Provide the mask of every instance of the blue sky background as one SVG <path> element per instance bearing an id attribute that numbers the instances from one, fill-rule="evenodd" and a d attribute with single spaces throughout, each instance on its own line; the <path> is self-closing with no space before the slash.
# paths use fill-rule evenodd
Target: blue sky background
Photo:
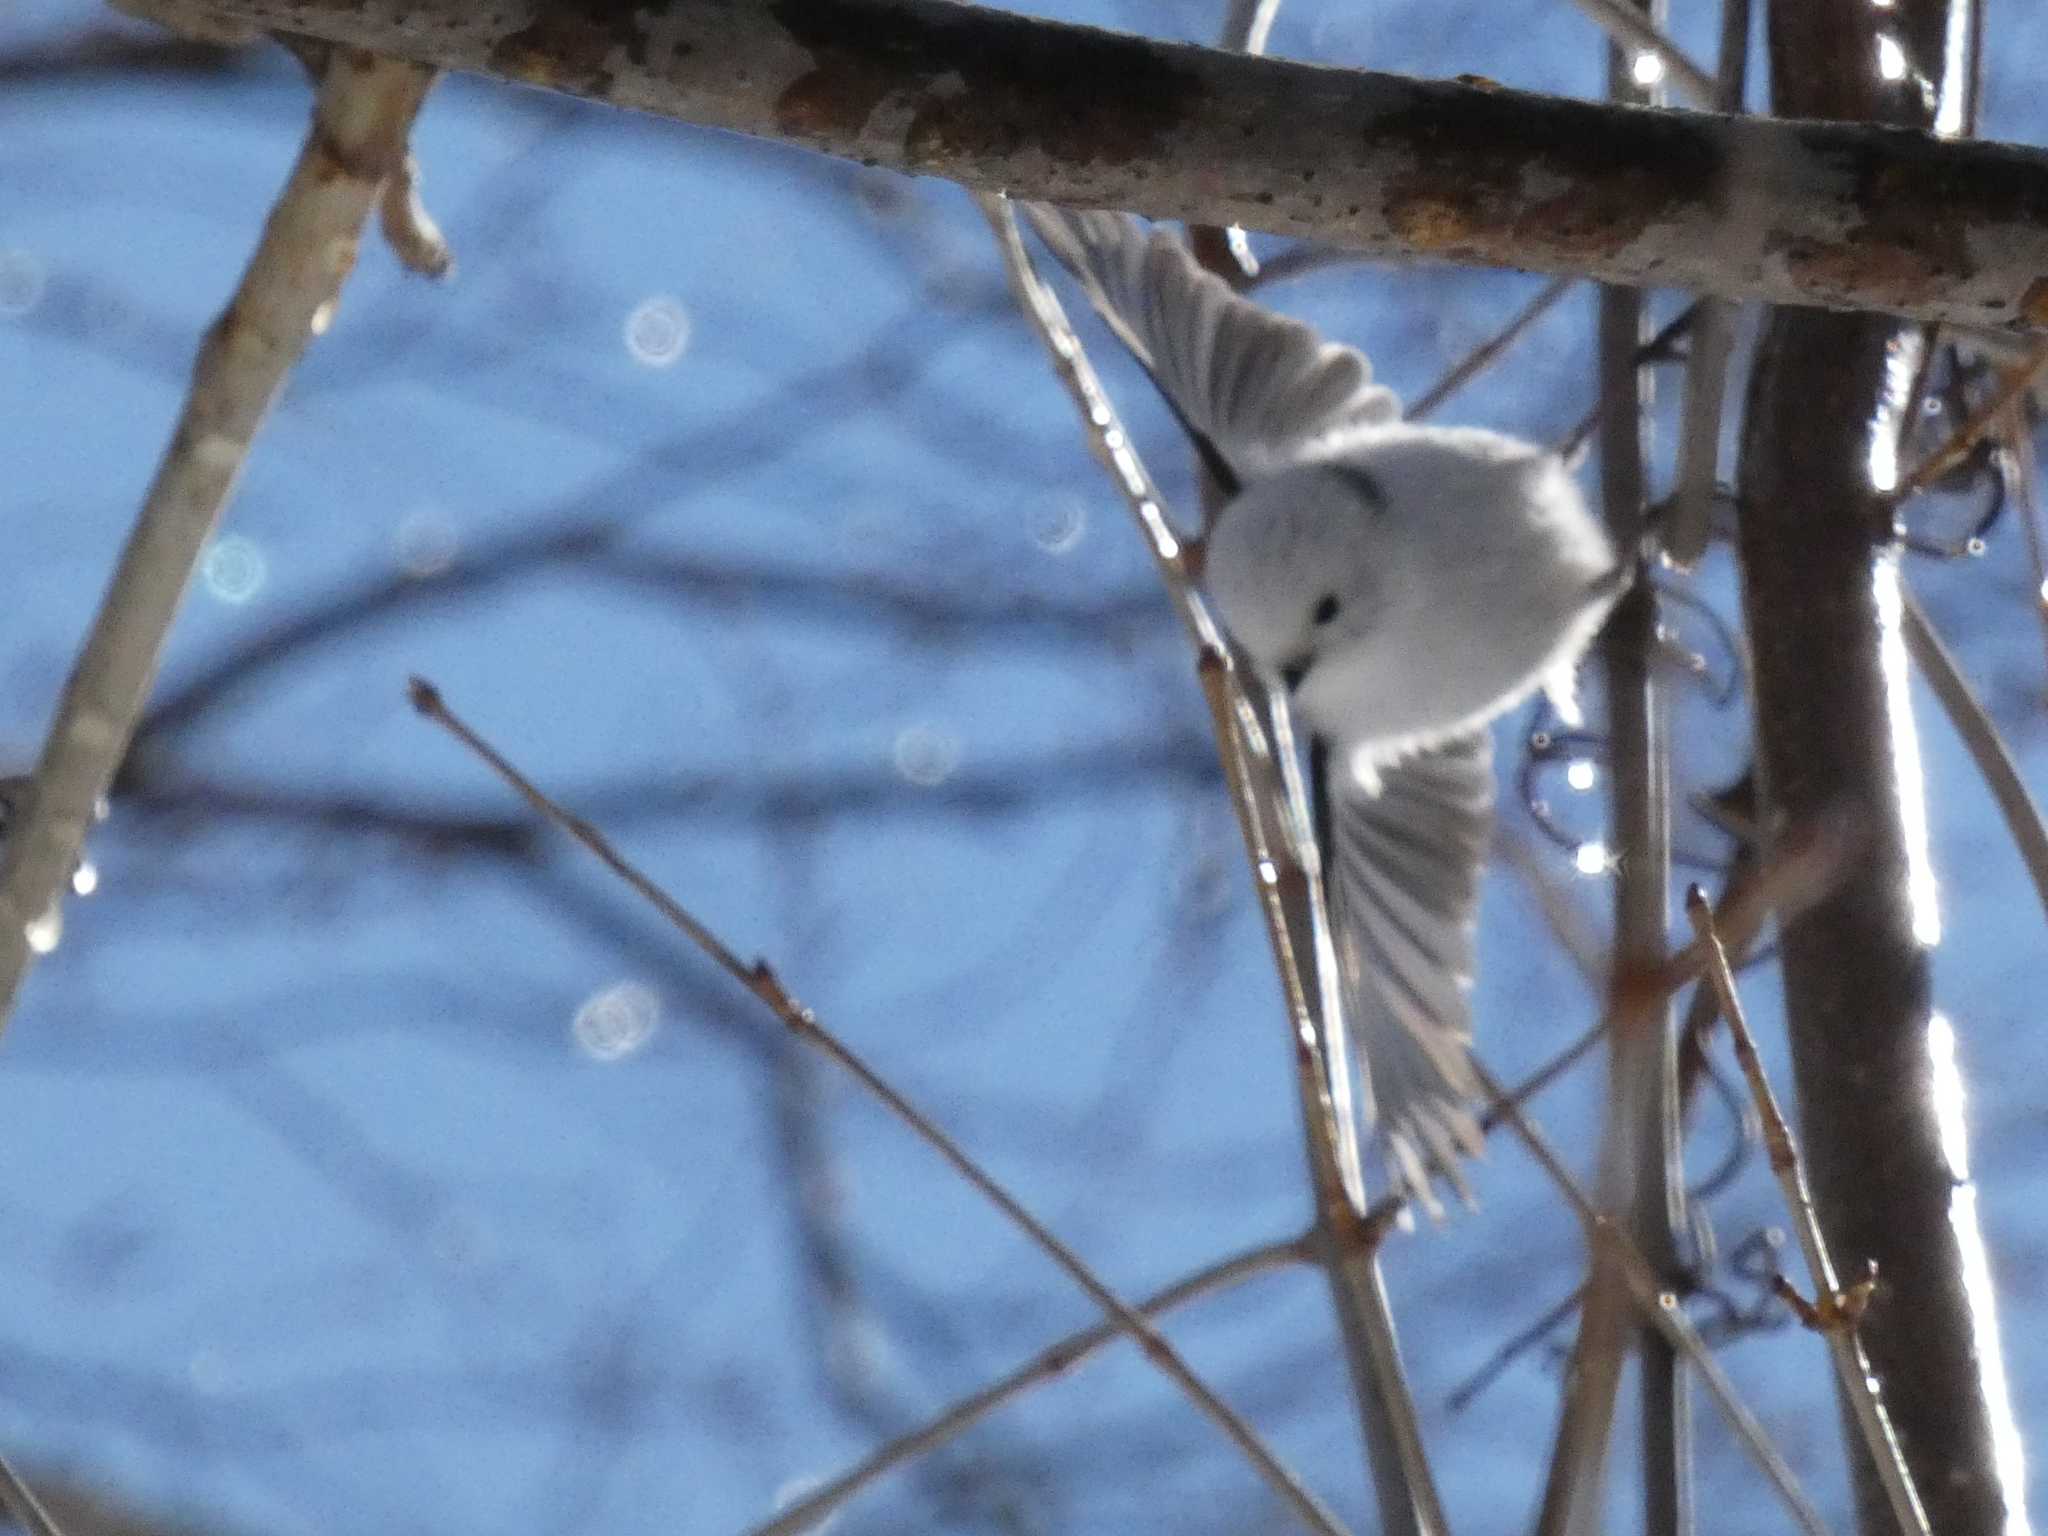
<path id="1" fill-rule="evenodd" d="M 446 287 L 405 275 L 375 242 L 265 433 L 171 643 L 138 772 L 89 849 L 96 876 L 0 1049 L 0 1450 L 218 1531 L 729 1531 L 1091 1316 L 1085 1300 L 871 1104 L 785 1042 L 754 1006 L 404 705 L 414 671 L 750 955 L 755 952 L 1129 1294 L 1306 1220 L 1281 1013 L 1186 652 L 1132 533 L 1006 294 L 980 217 L 957 189 L 459 78 L 434 91 L 414 142 L 461 271 Z M 309 97 L 297 64 L 269 49 L 198 67 L 97 6 L 0 3 L 0 638 L 0 772 L 24 770 L 177 409 L 194 345 L 230 290 L 300 141 Z M 2041 908 L 1953 736 L 1920 697 L 1947 934 L 1937 972 L 1972 1094 L 1973 1156 L 2021 1425 L 2047 1414 Z M 1258 1480 L 1153 1372 L 1117 1354 L 1011 1408 L 945 1456 L 866 1495 L 836 1529 L 1062 1532 L 1283 1529 Z M 1391 1245 L 1386 1266 L 1457 1528 L 1521 1530 L 1535 1505 L 1559 1384 L 1552 1359 L 1531 1351 L 1461 1414 L 1445 1396 L 1577 1283 L 1578 1230 L 1518 1151 L 1502 1144 L 1479 1171 L 1482 1211 Z M 1191 1357 L 1357 1529 L 1373 1522 L 1320 1280 L 1304 1272 L 1256 1282 L 1174 1326 Z M 1600 88 L 1599 38 L 1564 0 L 1289 6 L 1274 52 L 1587 95 Z M 1343 267 L 1269 295 L 1366 349 L 1394 388 L 1413 397 L 1537 289 L 1526 275 Z M 2008 517 L 1980 560 L 1910 570 L 2039 785 L 2047 666 L 2022 530 Z M 1591 996 L 1545 927 L 1531 878 L 1503 864 L 1488 880 L 1477 1009 L 1486 1060 L 1519 1077 L 1590 1022 Z M 1574 296 L 1445 416 L 1555 441 L 1590 403 L 1589 295 Z M 1743 1337 L 1724 1357 L 1827 1509 L 1844 1509 L 1827 1369 L 1818 1344 L 1783 1329 Z M 2016 8 L 1992 16 L 1984 131 L 2041 143 L 2048 17 Z M 1700 1493 L 1729 1536 L 1785 1524 L 1703 1404 Z M 1707 788 L 1742 762 L 1741 715 L 1687 702 L 1680 787 Z M 1508 798 L 1507 827 L 1597 934 L 1608 896 Z M 1756 1158 L 1710 1211 L 1725 1252 L 1781 1215 Z M 1160 414 L 1098 345 L 1160 476 L 1186 500 L 1190 472 Z M 1126 4 L 1061 13 L 1176 37 L 1210 34 L 1211 6 Z M 1598 1069 L 1547 1095 L 1542 1117 L 1590 1167 Z M 1599 798 L 1554 780 L 1543 793 L 1582 836 L 1599 836 Z M 1710 1168 L 1730 1129 L 1709 1104 L 1694 1159 Z M 1680 38 L 1710 57 L 1712 15 L 1685 6 Z M 1725 552 L 1696 590 L 1733 617 Z M 1776 979 L 1755 970 L 1747 995 L 1774 1032 Z"/>

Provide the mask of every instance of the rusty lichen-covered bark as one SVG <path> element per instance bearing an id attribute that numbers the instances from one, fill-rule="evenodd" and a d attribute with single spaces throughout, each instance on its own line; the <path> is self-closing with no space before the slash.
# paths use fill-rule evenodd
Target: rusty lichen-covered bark
<path id="1" fill-rule="evenodd" d="M 1919 132 L 1662 111 L 1538 96 L 1480 82 L 1426 81 L 1171 44 L 939 0 L 660 0 L 628 7 L 577 0 L 189 0 L 215 15 L 547 88 L 1013 195 L 1311 237 L 1377 254 L 1581 274 L 1620 284 L 1680 287 L 1731 297 L 1876 310 L 2018 329 L 2048 328 L 2048 153 L 1943 141 Z"/>
<path id="2" fill-rule="evenodd" d="M 1750 384 L 1742 461 L 1740 557 L 1755 676 L 1761 776 L 1771 810 L 1795 822 L 1849 803 L 1868 836 L 1862 857 L 1839 890 L 1786 928 L 1782 961 L 1805 1151 L 1823 1226 L 1842 1271 L 1853 1276 L 1867 1258 L 1879 1263 L 1884 1287 L 1862 1333 L 1933 1529 L 1945 1536 L 1985 1536 L 2005 1530 L 2025 1491 L 2002 1487 L 1992 1426 L 2010 1413 L 1985 1382 L 1978 1335 L 1990 1319 L 1973 1313 L 1955 1217 L 1962 1170 L 1950 1167 L 1937 1118 L 1932 1043 L 1931 914 L 1913 879 L 1922 795 L 1909 701 L 1904 697 L 1894 545 L 1878 484 L 1888 481 L 1883 434 L 1893 432 L 1917 337 L 1891 320 L 1786 309 L 1770 315 Z M 1967 61 L 1950 61 L 1949 0 L 1905 0 L 1882 11 L 1862 0 L 1777 0 L 1770 13 L 1774 109 L 1782 114 L 1872 117 L 1924 125 L 1935 110 L 1912 81 L 1967 82 Z M 1895 1529 L 1860 1442 L 1854 1456 L 1862 1530 Z M 1880 31 L 1904 54 L 1907 80 L 1885 81 L 1876 69 Z M 1958 126 L 1967 116 L 1952 104 L 1945 119 Z"/>

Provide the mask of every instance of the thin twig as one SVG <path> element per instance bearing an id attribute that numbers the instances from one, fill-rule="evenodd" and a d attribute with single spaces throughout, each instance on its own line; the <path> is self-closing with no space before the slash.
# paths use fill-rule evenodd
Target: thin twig
<path id="1" fill-rule="evenodd" d="M 1739 947 L 1750 945 L 1774 912 L 1781 922 L 1796 915 L 1826 893 L 1852 844 L 1853 829 L 1842 823 L 1783 838 L 1775 856 L 1730 885 L 1716 919 L 1724 935 L 1739 935 Z M 1685 986 L 1702 978 L 1709 958 L 1705 946 L 1696 941 L 1644 972 L 1626 977 L 1620 994 L 1592 1026 L 1486 1109 L 1479 1120 L 1483 1132 L 1493 1131 L 1511 1108 L 1524 1105 L 1556 1082 L 1614 1031 L 1637 1028 Z"/>
<path id="2" fill-rule="evenodd" d="M 1640 1363 L 1639 1421 L 1645 1530 L 1690 1536 L 1690 1427 L 1686 1379 L 1680 1354 L 1649 1327 L 1630 1328 L 1630 1288 L 1608 1243 L 1589 1243 L 1590 1268 L 1538 1524 L 1542 1536 L 1599 1530 L 1622 1370 L 1632 1350 Z M 1642 574 L 1612 611 L 1597 644 L 1607 699 L 1609 820 L 1614 842 L 1612 995 L 1620 995 L 1621 980 L 1661 958 L 1666 947 L 1670 849 L 1669 738 L 1655 660 L 1660 626 L 1657 588 Z M 1677 1134 L 1671 1025 L 1666 1002 L 1610 1037 L 1605 1121 L 1600 1144 L 1598 1189 L 1601 1208 L 1627 1227 L 1667 1288 L 1678 1269 L 1675 1232 L 1682 1230 L 1683 1173 Z M 1613 546 L 1628 560 L 1641 546 L 1646 512 L 1647 407 L 1650 384 L 1641 361 L 1677 330 L 1645 345 L 1646 300 L 1639 291 L 1605 287 L 1598 301 L 1598 443 L 1603 520 Z M 1609 100 L 1644 104 L 1655 97 L 1636 77 L 1627 45 L 1605 48 Z M 1655 36 L 1662 8 L 1651 0 L 1614 0 L 1606 9 Z"/>
<path id="3" fill-rule="evenodd" d="M 1521 832 L 1503 827 L 1497 830 L 1493 842 L 1495 856 L 1522 880 L 1538 904 L 1551 937 L 1566 956 L 1588 989 L 1597 993 L 1603 985 L 1607 959 L 1604 943 L 1593 931 L 1591 923 L 1577 904 L 1551 875 L 1542 858 L 1549 845 L 1538 845 Z M 1598 1039 L 1598 1025 L 1590 1036 Z"/>
<path id="4" fill-rule="evenodd" d="M 1679 1031 L 1678 1089 L 1681 1109 L 1688 1114 L 1700 1085 L 1707 1077 L 1707 1048 L 1711 1033 L 1720 1016 L 1716 992 L 1704 976 L 1695 988 Z M 1725 929 L 1724 916 L 1735 911 L 1763 868 L 1760 851 L 1752 841 L 1740 846 L 1726 868 L 1722 893 L 1716 901 L 1716 924 Z M 1727 948 L 1734 964 L 1745 963 L 1754 945 L 1755 935 L 1752 931 Z M 1749 1138 L 1746 1120 L 1738 1133 L 1746 1142 Z"/>
<path id="5" fill-rule="evenodd" d="M 2006 459 L 2010 469 L 2011 490 L 2015 496 L 2029 557 L 2033 584 L 2031 606 L 2042 629 L 2044 644 L 2048 644 L 2048 533 L 2044 533 L 2038 470 L 2038 460 L 2024 402 L 2009 409 L 2002 421 Z"/>
<path id="6" fill-rule="evenodd" d="M 1697 317 L 1702 301 L 1697 300 L 1685 307 L 1647 340 L 1636 346 L 1633 357 L 1635 366 L 1668 360 L 1679 336 L 1687 331 Z M 1601 425 L 1607 406 L 1604 398 L 1596 401 L 1553 450 L 1574 468 L 1581 462 L 1588 444 Z"/>
<path id="7" fill-rule="evenodd" d="M 2016 849 L 2033 882 L 2044 912 L 2048 914 L 2048 828 L 2001 733 L 1979 700 L 1915 595 L 1905 590 L 1902 581 L 1902 630 L 1906 649 L 1934 693 L 1991 792 Z"/>
<path id="8" fill-rule="evenodd" d="M 64 1536 L 59 1527 L 4 1457 L 0 1457 L 0 1504 L 28 1536 Z"/>
<path id="9" fill-rule="evenodd" d="M 1675 481 L 1661 529 L 1663 553 L 1677 566 L 1688 569 L 1703 555 L 1710 540 L 1728 369 L 1734 346 L 1739 306 L 1724 299 L 1703 299 L 1692 331 L 1684 379 Z M 1751 13 L 1750 0 L 1723 0 L 1713 106 L 1720 112 L 1741 113 L 1746 93 L 1746 67 Z"/>
<path id="10" fill-rule="evenodd" d="M 408 690 L 415 709 L 459 740 L 540 814 L 567 831 L 772 1012 L 792 1032 L 840 1066 L 1062 1269 L 1231 1440 L 1307 1528 L 1329 1536 L 1339 1536 L 1342 1528 L 1241 1417 L 1208 1387 L 1150 1322 L 1110 1289 L 1093 1270 L 945 1133 L 818 1020 L 815 1014 L 789 993 L 765 959 L 746 964 L 719 937 L 617 851 L 595 827 L 551 799 L 446 706 L 436 688 L 416 678 Z"/>
<path id="11" fill-rule="evenodd" d="M 1432 414 L 1475 377 L 1501 358 L 1544 315 L 1577 285 L 1577 278 L 1553 278 L 1499 330 L 1478 345 L 1406 409 L 1405 416 L 1412 421 L 1420 421 Z"/>
<path id="12" fill-rule="evenodd" d="M 1966 459 L 1978 442 L 2025 396 L 2048 365 L 2048 337 L 2036 342 L 2019 360 L 2002 374 L 2000 384 L 1989 399 L 1979 405 L 1953 433 L 1906 476 L 1891 494 L 1895 505 L 1926 489 Z"/>
<path id="13" fill-rule="evenodd" d="M 1624 1232 L 1603 1216 L 1544 1135 L 1518 1106 L 1511 1103 L 1489 1071 L 1475 1059 L 1474 1067 L 1484 1091 L 1501 1110 L 1519 1139 L 1571 1204 L 1587 1232 L 1589 1245 L 1608 1245 L 1640 1314 L 1694 1365 L 1726 1421 L 1807 1536 L 1827 1536 L 1828 1529 L 1797 1478 L 1682 1309 L 1676 1297 L 1664 1290 L 1653 1268 Z"/>
<path id="14" fill-rule="evenodd" d="M 829 1516 L 864 1489 L 903 1463 L 941 1447 L 1006 1403 L 1069 1372 L 1123 1334 L 1106 1321 L 1077 1332 L 1047 1347 L 1015 1371 L 960 1399 L 917 1428 L 882 1447 L 752 1531 L 747 1536 L 796 1536 Z M 1135 1305 L 1139 1311 L 1153 1317 L 1286 1265 L 1319 1260 L 1318 1234 L 1313 1230 L 1293 1238 L 1262 1245 L 1198 1270 Z M 1555 1061 L 1497 1100 L 1481 1118 L 1482 1133 L 1489 1133 L 1507 1118 L 1508 1106 L 1525 1103 L 1553 1079 L 1560 1066 Z M 1367 1250 L 1398 1220 L 1407 1199 L 1396 1192 L 1376 1201 L 1359 1224 Z M 1603 1028 L 1597 1025 L 1586 1040 L 1597 1040 Z M 1577 1305 L 1577 1292 L 1564 1306 Z"/>
<path id="15" fill-rule="evenodd" d="M 1554 1329 L 1576 1313 L 1583 1301 L 1585 1287 L 1582 1283 L 1568 1295 L 1547 1309 L 1532 1323 L 1525 1326 L 1495 1349 L 1494 1353 L 1445 1397 L 1445 1408 L 1452 1413 L 1461 1413 L 1518 1359 Z"/>
<path id="16" fill-rule="evenodd" d="M 1012 292 L 1046 347 L 1057 379 L 1067 390 L 1083 420 L 1090 449 L 1115 482 L 1139 528 L 1170 599 L 1197 649 L 1229 655 L 1223 634 L 1193 586 L 1194 576 L 1186 545 L 1166 519 L 1163 498 L 1118 417 L 1056 295 L 1036 275 L 1007 200 L 985 194 L 976 200 L 993 232 Z"/>
<path id="17" fill-rule="evenodd" d="M 201 346 L 184 410 L 57 707 L 22 823 L 8 840 L 0 870 L 0 1030 L 4 1028 L 33 955 L 29 932 L 57 900 L 76 863 L 87 829 L 133 735 L 171 623 L 260 426 L 308 341 L 325 323 L 354 259 L 359 235 L 387 177 L 403 158 L 411 123 L 434 77 L 429 69 L 337 48 L 315 105 L 313 125 L 234 297 Z"/>
<path id="18" fill-rule="evenodd" d="M 1196 649 L 1200 675 L 1275 957 L 1296 1056 L 1296 1078 L 1321 1262 L 1328 1279 L 1359 1411 L 1385 1536 L 1433 1536 L 1447 1529 L 1396 1341 L 1391 1309 L 1377 1270 L 1372 1213 L 1361 1213 L 1362 1191 L 1348 1092 L 1349 1059 L 1334 993 L 1334 974 L 1317 863 L 1282 699 L 1269 701 L 1263 718 L 1232 658 L 1228 643 L 1195 586 L 1189 552 L 1168 524 L 1159 494 L 1054 294 L 1036 275 L 1007 201 L 984 197 L 978 201 L 994 233 L 1008 281 L 1078 411 L 1091 449 L 1116 481 Z"/>
<path id="19" fill-rule="evenodd" d="M 1716 993 L 1737 1057 L 1749 1084 L 1762 1125 L 1770 1164 L 1782 1187 L 1819 1298 L 1813 1306 L 1867 1450 L 1877 1468 L 1901 1536 L 1928 1536 L 1927 1520 L 1884 1405 L 1878 1395 L 1871 1366 L 1855 1327 L 1855 1316 L 1848 1311 L 1808 1187 L 1802 1161 L 1757 1052 L 1725 952 L 1715 928 L 1712 910 L 1703 892 L 1694 886 L 1688 895 L 1687 910 L 1696 934 L 1709 951 L 1708 977 Z"/>
<path id="20" fill-rule="evenodd" d="M 1350 1106 L 1337 1096 L 1349 1089 L 1345 1056 L 1343 1040 L 1317 1024 L 1342 1021 L 1340 1004 L 1328 994 L 1314 1002 L 1301 968 L 1302 943 L 1315 945 L 1317 979 L 1332 991 L 1335 969 L 1316 870 L 1293 855 L 1294 839 L 1267 837 L 1258 810 L 1271 796 L 1252 787 L 1255 774 L 1271 775 L 1273 761 L 1254 758 L 1229 697 L 1222 657 L 1205 652 L 1199 673 L 1253 869 L 1260 907 L 1294 1024 L 1296 1080 L 1312 1191 L 1316 1197 L 1318 1253 L 1328 1276 L 1364 1429 L 1384 1530 L 1400 1536 L 1439 1536 L 1449 1530 L 1396 1340 L 1391 1309 L 1376 1263 L 1379 1243 L 1406 1203 L 1390 1195 L 1361 1216 L 1356 1207 L 1360 1186 Z M 1285 701 L 1274 701 L 1276 730 L 1286 730 Z M 1286 792 L 1298 801 L 1300 781 L 1290 778 Z M 1305 933 L 1298 915 L 1305 909 L 1313 921 Z M 1283 736 L 1283 766 L 1294 762 Z"/>
<path id="21" fill-rule="evenodd" d="M 1654 55 L 1663 65 L 1663 76 L 1657 83 L 1669 83 L 1698 107 L 1712 106 L 1716 98 L 1715 81 L 1655 26 L 1649 17 L 1627 0 L 1573 0 L 1577 6 L 1606 31 L 1617 47 Z"/>
<path id="22" fill-rule="evenodd" d="M 875 1450 L 863 1460 L 748 1532 L 748 1536 L 795 1536 L 814 1527 L 895 1468 L 944 1446 L 1011 1400 L 1070 1371 L 1119 1338 L 1124 1332 L 1107 1320 L 1059 1340 L 1010 1373 L 953 1403 L 916 1429 Z M 1135 1304 L 1136 1311 L 1155 1318 L 1195 1299 L 1219 1292 L 1266 1273 L 1313 1259 L 1312 1234 L 1305 1235 L 1265 1244 L 1204 1267 Z"/>

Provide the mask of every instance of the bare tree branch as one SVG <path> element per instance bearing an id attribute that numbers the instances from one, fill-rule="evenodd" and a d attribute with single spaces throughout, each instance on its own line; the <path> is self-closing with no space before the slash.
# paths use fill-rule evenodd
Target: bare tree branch
<path id="1" fill-rule="evenodd" d="M 1901 1536 L 1927 1536 L 1926 1518 L 1876 1386 L 1869 1363 L 1842 1298 L 1836 1268 L 1819 1224 L 1796 1144 L 1766 1077 L 1707 898 L 1696 885 L 1688 894 L 1687 909 L 1693 928 L 1712 956 L 1706 974 L 1728 1025 L 1735 1052 L 1753 1094 L 1773 1172 L 1779 1179 L 1820 1299 L 1814 1310 L 1827 1321 L 1819 1323 L 1837 1367 L 1838 1380 L 1881 1479 Z"/>
<path id="2" fill-rule="evenodd" d="M 1609 1249 L 1613 1266 L 1620 1272 L 1640 1316 L 1694 1366 L 1725 1419 L 1805 1536 L 1828 1536 L 1828 1529 L 1797 1478 L 1678 1303 L 1663 1287 L 1654 1269 L 1622 1228 L 1603 1216 L 1544 1135 L 1482 1063 L 1473 1064 L 1486 1094 L 1518 1139 L 1569 1202 L 1584 1227 L 1589 1247 Z"/>
<path id="3" fill-rule="evenodd" d="M 956 1438 L 1004 1404 L 1068 1372 L 1124 1335 L 1113 1322 L 1104 1321 L 1058 1340 L 1011 1373 L 961 1398 L 918 1428 L 881 1447 L 854 1466 L 755 1528 L 749 1536 L 794 1536 L 812 1529 L 858 1493 L 892 1470 Z M 1312 1234 L 1264 1244 L 1212 1263 L 1133 1305 L 1150 1318 L 1280 1268 L 1313 1260 Z"/>
<path id="4" fill-rule="evenodd" d="M 415 679 L 410 698 L 420 713 L 452 734 L 533 807 L 580 842 L 710 958 L 774 1013 L 791 1032 L 842 1067 L 1075 1282 L 1121 1331 L 1131 1335 L 1147 1357 L 1235 1444 L 1304 1527 L 1327 1536 L 1343 1536 L 1343 1529 L 1242 1418 L 1193 1372 L 1180 1354 L 1142 1313 L 1120 1298 L 1089 1267 L 948 1136 L 820 1023 L 815 1013 L 790 994 L 766 960 L 748 963 L 651 879 L 617 853 L 594 826 L 554 802 L 446 707 L 435 688 Z"/>
<path id="5" fill-rule="evenodd" d="M 1631 1330 L 1629 1286 L 1610 1245 L 1595 1243 L 1538 1530 L 1589 1533 L 1603 1526 L 1608 1450 L 1622 1367 L 1633 1344 L 1641 1366 L 1640 1417 L 1646 1530 L 1690 1536 L 1690 1432 L 1686 1378 L 1678 1352 L 1645 1321 Z M 1598 641 L 1607 705 L 1609 815 L 1613 852 L 1614 986 L 1664 955 L 1670 863 L 1668 725 L 1655 665 L 1660 624 L 1657 588 L 1640 569 L 1632 588 L 1614 607 Z M 1611 1036 L 1606 1124 L 1601 1143 L 1599 1196 L 1608 1218 L 1626 1224 L 1667 1290 L 1674 1288 L 1683 1197 L 1668 1002 Z M 1645 520 L 1648 380 L 1638 358 L 1645 339 L 1646 307 L 1640 292 L 1610 287 L 1600 291 L 1597 314 L 1600 410 L 1597 424 L 1604 522 L 1621 557 L 1639 547 Z M 1628 51 L 1612 44 L 1605 50 L 1610 98 L 1643 100 Z M 1652 0 L 1614 0 L 1602 14 L 1630 17 L 1654 36 L 1664 8 Z"/>
<path id="6" fill-rule="evenodd" d="M 488 7 L 443 0 L 202 0 L 213 14 L 532 85 L 1013 195 L 1300 235 L 1372 252 L 1687 288 L 1720 296 L 1882 311 L 2016 330 L 2048 326 L 2048 153 L 1862 125 L 1768 121 L 1580 102 L 1479 85 L 1348 71 L 1114 34 L 939 0 L 737 0 L 714 8 L 671 0 L 630 8 L 538 0 Z"/>
<path id="7" fill-rule="evenodd" d="M 311 131 L 235 295 L 201 347 L 185 408 L 58 706 L 22 822 L 9 836 L 0 870 L 0 1029 L 4 1025 L 32 956 L 32 933 L 71 874 L 89 824 L 135 729 L 170 625 L 256 434 L 295 362 L 325 322 L 353 262 L 364 221 L 404 153 L 412 121 L 434 77 L 421 67 L 336 49 L 314 111 Z"/>

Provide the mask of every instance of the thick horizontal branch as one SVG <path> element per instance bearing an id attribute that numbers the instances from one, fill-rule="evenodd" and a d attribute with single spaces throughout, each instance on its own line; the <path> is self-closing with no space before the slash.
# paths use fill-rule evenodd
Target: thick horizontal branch
<path id="1" fill-rule="evenodd" d="M 1514 267 L 1783 303 L 1872 310 L 2016 330 L 2048 328 L 2048 153 L 1870 125 L 1748 119 L 1556 99 L 1475 83 L 1423 81 L 1147 40 L 936 0 L 661 0 L 635 6 L 582 0 L 189 0 L 210 14 L 388 52 L 440 68 L 470 71 L 1015 195 L 1298 235 L 1381 255 Z"/>

